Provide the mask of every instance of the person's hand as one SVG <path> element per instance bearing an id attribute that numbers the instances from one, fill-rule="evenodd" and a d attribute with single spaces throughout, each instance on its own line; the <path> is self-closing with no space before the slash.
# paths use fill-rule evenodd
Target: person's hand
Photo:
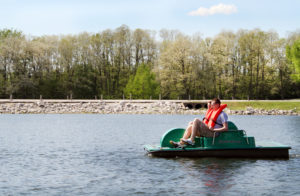
<path id="1" fill-rule="evenodd" d="M 210 100 L 207 104 L 207 109 L 210 109 L 211 108 L 211 104 Z"/>
<path id="2" fill-rule="evenodd" d="M 212 132 L 213 131 L 213 127 L 210 126 L 209 128 Z"/>

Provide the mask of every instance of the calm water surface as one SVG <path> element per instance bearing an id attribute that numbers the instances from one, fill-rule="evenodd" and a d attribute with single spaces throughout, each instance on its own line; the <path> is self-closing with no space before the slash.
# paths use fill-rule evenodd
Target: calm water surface
<path id="1" fill-rule="evenodd" d="M 203 158 L 199 159 L 181 158 L 168 159 L 147 157 L 143 149 L 143 145 L 159 143 L 160 138 L 169 128 L 182 127 L 197 116 L 189 115 L 79 115 L 0 115 L 0 195 L 177 195 L 181 194 L 192 195 L 300 195 L 300 117 L 282 116 L 230 116 L 230 120 L 235 122 L 240 129 L 246 130 L 248 135 L 255 136 L 256 140 L 273 140 L 292 146 L 290 160 L 229 159 L 213 158 Z"/>

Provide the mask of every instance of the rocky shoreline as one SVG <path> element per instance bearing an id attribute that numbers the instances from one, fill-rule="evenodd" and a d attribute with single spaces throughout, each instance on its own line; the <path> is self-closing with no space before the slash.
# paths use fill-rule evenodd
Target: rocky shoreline
<path id="1" fill-rule="evenodd" d="M 0 102 L 0 114 L 80 114 L 84 113 L 97 114 L 191 114 L 195 115 L 200 114 L 204 114 L 206 110 L 204 109 L 190 109 L 184 106 L 182 103 L 178 102 L 163 101 L 143 102 L 126 101 L 126 100 L 111 102 L 99 100 L 100 101 L 82 102 L 50 102 L 39 100 L 40 101 L 24 102 Z M 256 109 L 249 107 L 244 110 L 235 110 L 225 109 L 226 113 L 232 115 L 291 115 L 300 116 L 300 114 L 295 110 L 278 110 L 274 109 L 272 110 Z"/>

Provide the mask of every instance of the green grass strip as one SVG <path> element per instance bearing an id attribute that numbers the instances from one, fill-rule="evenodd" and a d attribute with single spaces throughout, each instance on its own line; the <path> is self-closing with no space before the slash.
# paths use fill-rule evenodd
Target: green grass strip
<path id="1" fill-rule="evenodd" d="M 227 104 L 229 109 L 234 110 L 246 110 L 247 107 L 251 107 L 255 109 L 261 109 L 270 110 L 274 109 L 279 110 L 295 110 L 298 114 L 300 111 L 300 102 L 286 101 L 269 101 L 271 102 L 265 101 L 249 101 L 247 102 L 221 102 Z"/>

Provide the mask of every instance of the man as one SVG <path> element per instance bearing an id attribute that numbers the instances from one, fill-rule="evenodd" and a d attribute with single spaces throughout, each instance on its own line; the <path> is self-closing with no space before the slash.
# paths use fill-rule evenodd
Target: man
<path id="1" fill-rule="evenodd" d="M 226 113 L 222 111 L 227 105 L 223 103 L 221 106 L 221 102 L 218 98 L 214 98 L 209 104 L 208 102 L 208 110 L 206 114 L 206 118 L 202 121 L 199 119 L 194 119 L 194 121 L 190 122 L 183 136 L 178 143 L 171 141 L 169 142 L 176 147 L 181 146 L 185 144 L 192 145 L 194 145 L 196 136 L 201 137 L 214 137 L 215 132 L 216 132 L 216 136 L 218 136 L 218 132 L 228 131 L 228 117 Z"/>

